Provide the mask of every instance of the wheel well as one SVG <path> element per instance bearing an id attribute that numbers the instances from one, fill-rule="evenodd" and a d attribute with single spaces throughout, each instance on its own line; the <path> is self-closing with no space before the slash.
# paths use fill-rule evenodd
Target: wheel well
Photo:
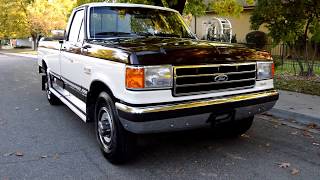
<path id="1" fill-rule="evenodd" d="M 46 73 L 47 69 L 47 65 L 45 61 L 43 59 L 42 62 L 42 67 L 39 68 L 42 69 L 46 72 L 42 72 L 45 73 Z M 40 73 L 40 70 L 39 71 Z"/>
<path id="2" fill-rule="evenodd" d="M 88 91 L 86 104 L 87 106 L 87 118 L 89 122 L 93 122 L 94 118 L 94 113 L 95 103 L 98 96 L 102 91 L 104 91 L 109 94 L 112 98 L 113 99 L 115 100 L 115 97 L 114 97 L 112 92 L 109 87 L 102 82 L 100 81 L 94 81 L 90 86 L 89 93 Z"/>

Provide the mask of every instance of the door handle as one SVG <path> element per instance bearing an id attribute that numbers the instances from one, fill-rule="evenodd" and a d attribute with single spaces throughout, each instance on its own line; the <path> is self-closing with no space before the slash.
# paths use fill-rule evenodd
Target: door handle
<path id="1" fill-rule="evenodd" d="M 86 49 L 92 48 L 91 47 L 91 45 L 86 45 L 81 48 Z"/>
<path id="2" fill-rule="evenodd" d="M 67 58 L 70 63 L 74 63 L 74 60 L 69 58 Z"/>
<path id="3" fill-rule="evenodd" d="M 90 75 L 91 73 L 91 67 L 89 66 L 85 66 L 84 69 L 84 73 Z"/>
<path id="4" fill-rule="evenodd" d="M 91 48 L 91 45 L 86 45 L 81 48 L 81 53 L 86 54 L 88 53 L 88 49 Z"/>

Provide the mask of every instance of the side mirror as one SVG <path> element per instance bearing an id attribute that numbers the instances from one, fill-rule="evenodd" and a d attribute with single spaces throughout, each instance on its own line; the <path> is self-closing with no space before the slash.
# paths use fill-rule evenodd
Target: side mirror
<path id="1" fill-rule="evenodd" d="M 65 34 L 65 30 L 52 30 L 51 32 L 53 41 L 54 40 L 58 40 L 59 42 L 62 41 L 63 42 Z"/>

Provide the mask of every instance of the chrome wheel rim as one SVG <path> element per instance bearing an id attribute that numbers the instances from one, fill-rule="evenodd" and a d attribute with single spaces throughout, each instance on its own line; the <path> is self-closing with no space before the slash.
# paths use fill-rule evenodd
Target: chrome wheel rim
<path id="1" fill-rule="evenodd" d="M 50 101 L 51 97 L 51 93 L 48 89 L 47 91 L 47 97 Z"/>
<path id="2" fill-rule="evenodd" d="M 98 116 L 98 121 L 97 125 L 98 133 L 99 138 L 102 144 L 107 151 L 110 149 L 111 140 L 113 135 L 113 128 L 111 115 L 106 107 L 102 107 L 99 111 Z"/>

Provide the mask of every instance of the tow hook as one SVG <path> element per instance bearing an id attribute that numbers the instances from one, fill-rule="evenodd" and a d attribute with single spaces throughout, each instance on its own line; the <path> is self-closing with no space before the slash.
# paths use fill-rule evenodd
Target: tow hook
<path id="1" fill-rule="evenodd" d="M 228 113 L 218 114 L 212 113 L 209 117 L 207 121 L 207 122 L 211 124 L 211 126 L 215 127 L 221 125 L 219 124 L 223 124 L 234 120 L 234 112 L 230 112 Z"/>

